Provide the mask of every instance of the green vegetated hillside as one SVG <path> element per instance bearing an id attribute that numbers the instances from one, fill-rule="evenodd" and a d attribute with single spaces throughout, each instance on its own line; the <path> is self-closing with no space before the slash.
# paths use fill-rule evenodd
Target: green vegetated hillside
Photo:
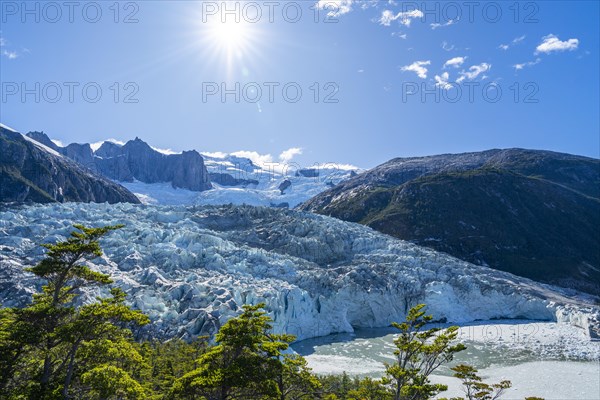
<path id="1" fill-rule="evenodd" d="M 533 279 L 598 294 L 600 290 L 600 160 L 545 151 L 510 149 L 452 155 L 395 159 L 353 178 L 317 196 L 300 207 L 304 209 L 367 225 L 379 231 L 445 252 L 465 260 Z"/>

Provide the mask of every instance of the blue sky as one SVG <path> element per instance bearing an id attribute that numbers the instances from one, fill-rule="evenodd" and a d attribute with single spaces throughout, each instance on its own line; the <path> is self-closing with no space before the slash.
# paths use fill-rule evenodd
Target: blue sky
<path id="1" fill-rule="evenodd" d="M 162 1 L 120 2 L 75 2 L 71 10 L 61 2 L 27 2 L 0 1 L 0 80 L 2 84 L 0 121 L 20 131 L 41 130 L 63 142 L 94 142 L 108 138 L 127 140 L 139 136 L 156 147 L 211 152 L 253 151 L 267 159 L 291 159 L 303 166 L 331 162 L 347 163 L 369 168 L 395 157 L 513 147 L 544 149 L 600 157 L 599 95 L 599 2 L 580 2 L 425 2 L 339 0 L 316 2 L 224 2 Z"/>

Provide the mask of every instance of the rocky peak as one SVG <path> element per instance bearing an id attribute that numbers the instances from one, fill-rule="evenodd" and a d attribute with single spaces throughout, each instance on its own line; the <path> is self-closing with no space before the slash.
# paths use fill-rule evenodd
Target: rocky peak
<path id="1" fill-rule="evenodd" d="M 95 157 L 107 158 L 116 157 L 122 154 L 122 148 L 123 146 L 113 142 L 105 141 L 94 153 Z"/>
<path id="2" fill-rule="evenodd" d="M 84 144 L 72 143 L 65 147 L 59 149 L 60 152 L 67 157 L 92 170 L 96 170 L 92 148 L 88 143 Z"/>
<path id="3" fill-rule="evenodd" d="M 60 147 L 53 142 L 42 130 L 41 132 L 35 131 L 31 131 L 26 134 L 26 136 L 48 147 L 57 151 L 59 151 Z"/>

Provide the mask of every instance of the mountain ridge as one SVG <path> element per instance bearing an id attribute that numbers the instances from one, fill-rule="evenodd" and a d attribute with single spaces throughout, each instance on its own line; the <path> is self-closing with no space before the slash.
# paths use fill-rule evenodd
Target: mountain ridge
<path id="1" fill-rule="evenodd" d="M 125 188 L 82 167 L 77 163 L 61 155 L 54 149 L 27 137 L 3 125 L 0 125 L 0 202 L 62 202 L 69 201 L 118 203 L 122 202 L 139 203 L 138 198 Z"/>

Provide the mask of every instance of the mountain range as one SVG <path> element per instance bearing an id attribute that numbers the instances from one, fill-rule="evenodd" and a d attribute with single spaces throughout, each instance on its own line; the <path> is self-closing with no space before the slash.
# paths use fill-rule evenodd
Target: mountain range
<path id="1" fill-rule="evenodd" d="M 246 204 L 287 208 L 294 207 L 319 193 L 356 174 L 360 169 L 334 163 L 326 163 L 305 168 L 293 164 L 272 162 L 264 165 L 234 154 L 214 153 L 199 153 L 194 150 L 176 153 L 157 150 L 139 138 L 121 144 L 110 140 L 93 145 L 86 143 L 74 143 L 61 147 L 43 132 L 33 131 L 25 135 L 30 138 L 86 167 L 92 173 L 101 175 L 114 181 L 133 192 L 145 204 Z"/>

